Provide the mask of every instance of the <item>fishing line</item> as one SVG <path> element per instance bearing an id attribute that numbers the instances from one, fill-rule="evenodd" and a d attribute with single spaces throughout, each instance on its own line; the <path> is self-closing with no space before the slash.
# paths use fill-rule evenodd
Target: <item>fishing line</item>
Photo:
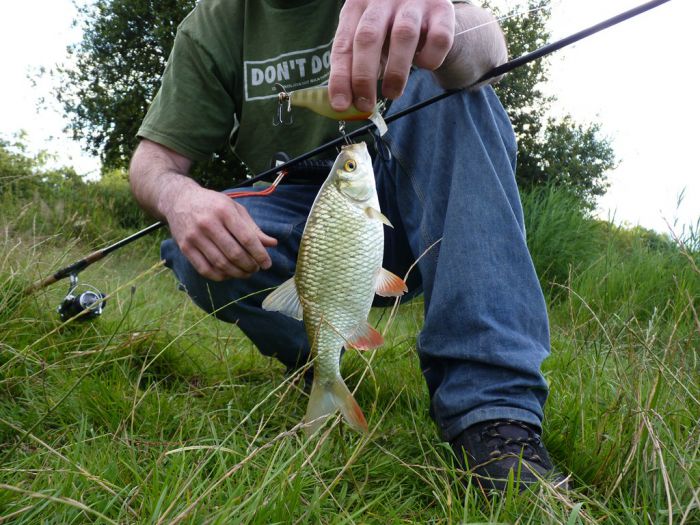
<path id="1" fill-rule="evenodd" d="M 387 124 L 450 96 L 473 88 L 489 80 L 498 77 L 608 28 L 669 2 L 671 0 L 652 0 L 552 43 L 548 44 L 505 63 L 489 71 L 471 85 L 462 89 L 447 91 L 388 116 L 384 119 Z M 161 221 L 151 225 L 144 229 L 103 249 L 97 251 L 44 279 L 36 282 L 24 290 L 25 295 L 52 284 L 61 279 L 74 275 L 118 249 L 165 226 L 165 222 Z M 312 157 L 343 144 L 346 140 L 371 132 L 375 127 L 375 123 L 370 123 L 279 165 L 264 171 L 254 177 L 245 180 L 235 185 L 234 188 L 252 185 Z"/>
<path id="2" fill-rule="evenodd" d="M 454 34 L 455 37 L 465 34 L 474 30 L 495 24 L 520 16 L 524 16 L 547 8 L 553 6 L 555 3 L 553 0 L 527 10 L 521 11 L 515 9 L 508 14 L 497 18 L 491 21 L 480 24 Z M 558 3 L 560 4 L 562 0 L 556 3 Z"/>

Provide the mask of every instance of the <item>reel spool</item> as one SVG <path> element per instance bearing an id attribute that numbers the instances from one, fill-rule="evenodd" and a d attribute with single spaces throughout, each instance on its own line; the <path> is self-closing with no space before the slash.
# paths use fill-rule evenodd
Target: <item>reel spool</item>
<path id="1" fill-rule="evenodd" d="M 77 274 L 70 274 L 70 284 L 68 292 L 57 309 L 57 311 L 62 321 L 66 321 L 76 316 L 82 312 L 87 311 L 77 319 L 84 320 L 93 319 L 101 315 L 106 305 L 106 296 L 95 288 L 89 285 L 80 285 L 87 290 L 78 293 L 77 288 L 79 287 Z"/>

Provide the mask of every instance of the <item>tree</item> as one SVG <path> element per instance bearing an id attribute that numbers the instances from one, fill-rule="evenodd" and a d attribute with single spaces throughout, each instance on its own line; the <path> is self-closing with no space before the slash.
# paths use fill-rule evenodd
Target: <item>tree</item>
<path id="1" fill-rule="evenodd" d="M 95 0 L 90 4 L 79 8 L 79 19 L 74 22 L 83 27 L 82 40 L 68 49 L 73 65 L 57 68 L 59 80 L 55 94 L 69 120 L 73 138 L 84 142 L 91 153 L 100 156 L 105 170 L 127 168 L 131 155 L 137 144 L 136 132 L 160 84 L 160 78 L 173 45 L 178 24 L 196 4 L 196 0 Z M 244 172 L 241 162 L 229 151 L 225 151 L 208 161 L 197 163 L 192 172 L 206 187 L 223 190 Z"/>
<path id="2" fill-rule="evenodd" d="M 581 125 L 574 122 L 569 115 L 559 120 L 548 119 L 543 134 L 543 140 L 537 144 L 537 149 L 529 154 L 536 165 L 524 174 L 530 178 L 521 182 L 521 187 L 527 183 L 532 186 L 546 183 L 565 188 L 578 197 L 584 206 L 593 209 L 597 197 L 604 195 L 609 185 L 606 179 L 606 173 L 615 163 L 613 150 L 608 140 L 600 138 L 600 124 Z"/>
<path id="3" fill-rule="evenodd" d="M 157 89 L 160 76 L 173 43 L 177 24 L 194 5 L 195 0 L 97 0 L 91 4 L 79 8 L 79 20 L 84 30 L 81 42 L 69 48 L 69 57 L 73 59 L 74 65 L 59 68 L 60 83 L 56 89 L 56 95 L 70 121 L 70 128 L 74 138 L 85 142 L 91 153 L 99 155 L 107 168 L 126 166 L 136 141 L 135 137 L 140 121 Z"/>
<path id="4" fill-rule="evenodd" d="M 600 134 L 600 125 L 595 123 L 584 125 L 578 124 L 568 115 L 556 120 L 548 115 L 554 97 L 547 97 L 540 88 L 548 79 L 548 60 L 540 59 L 506 75 L 495 87 L 512 121 L 518 141 L 518 164 L 516 174 L 520 188 L 527 189 L 546 184 L 567 189 L 579 198 L 583 207 L 593 209 L 596 198 L 604 194 L 607 188 L 606 173 L 617 164 L 611 142 Z M 531 52 L 547 43 L 550 37 L 547 25 L 550 15 L 549 3 L 530 1 L 519 9 L 528 12 L 524 15 L 506 18 L 501 23 L 508 41 L 510 56 L 515 57 Z M 497 16 L 501 15 L 497 7 L 491 6 Z"/>
<path id="5" fill-rule="evenodd" d="M 70 122 L 74 138 L 84 141 L 92 153 L 100 155 L 106 169 L 125 168 L 136 143 L 137 129 L 159 85 L 159 79 L 172 46 L 178 23 L 195 4 L 195 0 L 96 0 L 93 4 L 80 10 L 80 22 L 84 28 L 82 41 L 69 49 L 75 65 L 59 69 L 61 80 L 56 93 Z M 581 197 L 584 205 L 591 206 L 595 198 L 605 191 L 605 172 L 614 165 L 614 155 L 609 143 L 600 137 L 598 125 L 583 126 L 575 124 L 569 117 L 555 122 L 546 116 L 553 100 L 544 95 L 540 87 L 547 79 L 547 61 L 539 60 L 508 74 L 496 88 L 511 117 L 519 143 L 518 182 L 524 188 L 549 183 L 566 187 Z M 527 14 L 505 19 L 502 23 L 509 42 L 510 56 L 518 56 L 545 44 L 549 37 L 546 25 L 550 13 L 547 8 L 539 9 L 531 0 L 519 10 L 530 10 Z M 221 156 L 195 167 L 197 176 L 209 187 L 220 188 L 230 185 L 232 177 L 241 174 L 240 164 L 230 152 L 222 152 Z M 567 162 L 567 155 L 577 156 Z"/>

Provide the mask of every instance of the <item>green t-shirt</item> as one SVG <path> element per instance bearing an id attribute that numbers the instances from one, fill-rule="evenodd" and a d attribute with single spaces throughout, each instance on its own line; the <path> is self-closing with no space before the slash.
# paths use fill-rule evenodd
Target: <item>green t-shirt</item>
<path id="1" fill-rule="evenodd" d="M 277 108 L 277 82 L 290 91 L 326 83 L 329 76 L 331 46 L 343 0 L 201 0 L 179 26 L 173 49 L 164 72 L 161 86 L 139 130 L 138 135 L 168 147 L 193 160 L 205 160 L 230 145 L 241 159 L 256 173 L 266 169 L 274 152 L 283 151 L 294 157 L 339 136 L 337 122 L 301 108 L 293 108 L 293 125 L 273 126 L 272 121 Z"/>

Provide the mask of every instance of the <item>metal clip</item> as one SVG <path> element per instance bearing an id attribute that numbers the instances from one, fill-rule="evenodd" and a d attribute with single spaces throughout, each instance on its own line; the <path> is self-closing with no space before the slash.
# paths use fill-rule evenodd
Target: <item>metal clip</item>
<path id="1" fill-rule="evenodd" d="M 293 123 L 293 119 L 291 113 L 291 96 L 280 83 L 276 83 L 275 86 L 278 91 L 278 101 L 276 111 L 272 122 L 273 126 L 285 125 L 289 125 Z M 284 110 L 286 105 L 286 111 Z"/>
<path id="2" fill-rule="evenodd" d="M 346 133 L 346 123 L 343 119 L 338 121 L 339 125 L 339 131 L 342 136 L 344 140 L 346 145 L 350 145 L 353 144 L 352 140 L 350 139 Z"/>

